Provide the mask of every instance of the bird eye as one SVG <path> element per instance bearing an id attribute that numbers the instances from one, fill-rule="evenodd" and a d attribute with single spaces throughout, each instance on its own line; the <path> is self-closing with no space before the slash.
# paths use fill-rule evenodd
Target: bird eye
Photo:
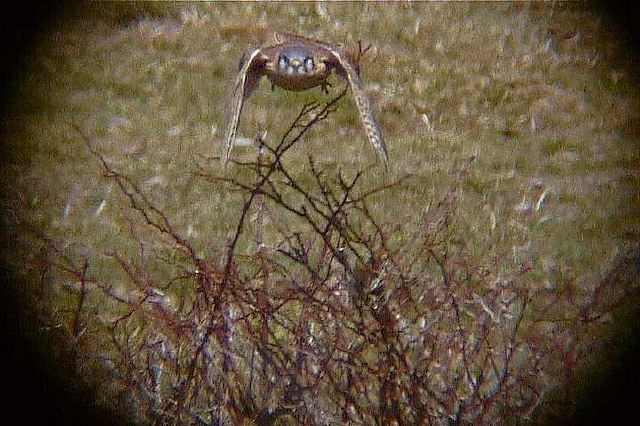
<path id="1" fill-rule="evenodd" d="M 304 62 L 304 67 L 307 73 L 313 71 L 314 67 L 314 63 L 313 58 L 309 57 L 307 57 Z"/>

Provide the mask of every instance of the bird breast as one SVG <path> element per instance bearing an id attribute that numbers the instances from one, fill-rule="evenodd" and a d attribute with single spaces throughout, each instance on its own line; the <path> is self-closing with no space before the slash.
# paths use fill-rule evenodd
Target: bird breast
<path id="1" fill-rule="evenodd" d="M 278 64 L 274 61 L 273 66 L 267 63 L 266 72 L 267 76 L 272 83 L 287 90 L 294 91 L 303 91 L 320 85 L 325 83 L 330 74 L 329 71 L 324 64 L 317 64 L 313 70 L 309 72 L 295 72 L 291 73 L 284 70 L 278 69 Z"/>
<path id="2" fill-rule="evenodd" d="M 330 70 L 322 59 L 325 55 L 315 47 L 296 43 L 292 44 L 285 44 L 265 49 L 264 52 L 265 56 L 269 58 L 265 65 L 265 73 L 272 83 L 287 90 L 294 91 L 300 91 L 309 89 L 324 84 L 329 76 Z"/>
<path id="3" fill-rule="evenodd" d="M 329 73 L 318 73 L 318 72 L 303 74 L 284 74 L 276 72 L 277 73 L 267 74 L 268 78 L 273 84 L 290 91 L 303 91 L 323 84 L 327 79 Z"/>

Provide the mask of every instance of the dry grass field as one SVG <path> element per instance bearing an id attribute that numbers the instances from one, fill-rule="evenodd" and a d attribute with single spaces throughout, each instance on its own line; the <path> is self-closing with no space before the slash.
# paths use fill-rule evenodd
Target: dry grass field
<path id="1" fill-rule="evenodd" d="M 3 167 L 3 219 L 16 247 L 8 259 L 29 293 L 54 358 L 69 360 L 68 374 L 101 386 L 99 404 L 124 411 L 136 422 L 146 424 L 490 424 L 544 423 L 563 415 L 586 385 L 580 379 L 626 314 L 621 304 L 637 291 L 640 260 L 636 244 L 640 231 L 640 114 L 637 76 L 611 23 L 581 3 L 458 3 L 404 4 L 104 3 L 53 25 L 28 58 L 20 90 L 4 124 L 2 140 L 9 155 Z M 254 143 L 234 148 L 235 165 L 223 172 L 219 160 L 225 113 L 241 54 L 250 46 L 270 44 L 281 29 L 357 48 L 359 40 L 372 46 L 359 65 L 389 147 L 390 172 L 377 162 L 361 128 L 353 100 L 347 93 L 323 121 L 303 128 L 303 136 L 284 153 L 280 166 L 261 163 Z M 334 75 L 330 91 L 287 92 L 264 81 L 245 106 L 238 134 L 251 142 L 260 130 L 268 146 L 275 149 L 306 103 L 319 102 L 318 109 L 336 97 L 345 83 Z M 382 296 L 358 295 L 355 289 L 385 279 Z"/>

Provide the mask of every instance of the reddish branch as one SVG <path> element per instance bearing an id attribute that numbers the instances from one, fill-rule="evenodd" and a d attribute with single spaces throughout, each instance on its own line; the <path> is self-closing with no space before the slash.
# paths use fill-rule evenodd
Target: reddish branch
<path id="1" fill-rule="evenodd" d="M 309 156 L 305 175 L 297 176 L 282 159 L 312 128 L 334 112 L 345 90 L 326 103 L 306 104 L 278 142 L 258 141 L 262 152 L 255 161 L 235 161 L 237 174 L 221 176 L 199 167 L 197 175 L 217 185 L 223 183 L 237 194 L 241 211 L 228 246 L 213 248 L 225 252 L 221 268 L 213 252 L 200 258 L 193 243 L 175 230 L 171 217 L 156 206 L 132 179 L 115 170 L 76 127 L 84 142 L 108 178 L 114 180 L 132 212 L 140 218 L 141 225 L 129 220 L 130 238 L 141 247 L 135 256 L 116 246 L 105 254 L 121 276 L 111 280 L 92 271 L 90 256 L 76 260 L 51 239 L 39 236 L 51 254 L 50 266 L 77 283 L 72 289 L 77 295 L 68 318 L 71 336 L 89 336 L 109 348 L 103 357 L 113 363 L 114 376 L 135 398 L 144 418 L 156 424 L 274 424 L 285 418 L 298 424 L 403 424 L 496 423 L 505 410 L 529 416 L 550 387 L 542 378 L 558 366 L 548 361 L 555 351 L 567 355 L 564 373 L 572 375 L 586 328 L 614 306 L 607 296 L 617 276 L 594 288 L 589 300 L 579 302 L 574 298 L 538 301 L 537 293 L 526 290 L 529 266 L 502 276 L 500 259 L 482 264 L 471 260 L 463 231 L 456 228 L 458 195 L 471 161 L 463 165 L 455 185 L 410 228 L 392 228 L 369 208 L 374 195 L 403 188 L 412 176 L 374 186 L 370 168 L 349 173 L 324 170 Z M 176 255 L 160 259 L 174 274 L 163 282 L 146 262 L 151 256 L 139 237 L 147 229 L 171 241 Z M 539 327 L 559 305 L 573 308 L 562 321 L 566 333 L 550 342 Z M 115 306 L 109 320 L 98 320 L 92 311 L 108 312 L 108 304 Z M 100 305 L 91 304 L 93 292 L 100 291 Z M 369 49 L 360 45 L 357 60 Z"/>

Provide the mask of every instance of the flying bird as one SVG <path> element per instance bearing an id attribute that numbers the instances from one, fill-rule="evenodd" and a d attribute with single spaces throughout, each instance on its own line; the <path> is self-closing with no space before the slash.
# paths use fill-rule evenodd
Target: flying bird
<path id="1" fill-rule="evenodd" d="M 222 159 L 223 164 L 227 165 L 235 138 L 244 102 L 256 88 L 261 78 L 265 76 L 275 85 L 290 91 L 301 91 L 320 86 L 326 93 L 328 84 L 327 80 L 333 71 L 347 81 L 356 104 L 364 130 L 369 141 L 384 164 L 388 169 L 389 159 L 380 126 L 374 115 L 372 105 L 359 74 L 359 63 L 340 45 L 329 43 L 290 33 L 277 34 L 277 44 L 263 48 L 253 48 L 244 54 L 240 61 L 239 72 L 236 79 L 229 111 L 229 119 L 223 142 L 225 147 Z"/>

